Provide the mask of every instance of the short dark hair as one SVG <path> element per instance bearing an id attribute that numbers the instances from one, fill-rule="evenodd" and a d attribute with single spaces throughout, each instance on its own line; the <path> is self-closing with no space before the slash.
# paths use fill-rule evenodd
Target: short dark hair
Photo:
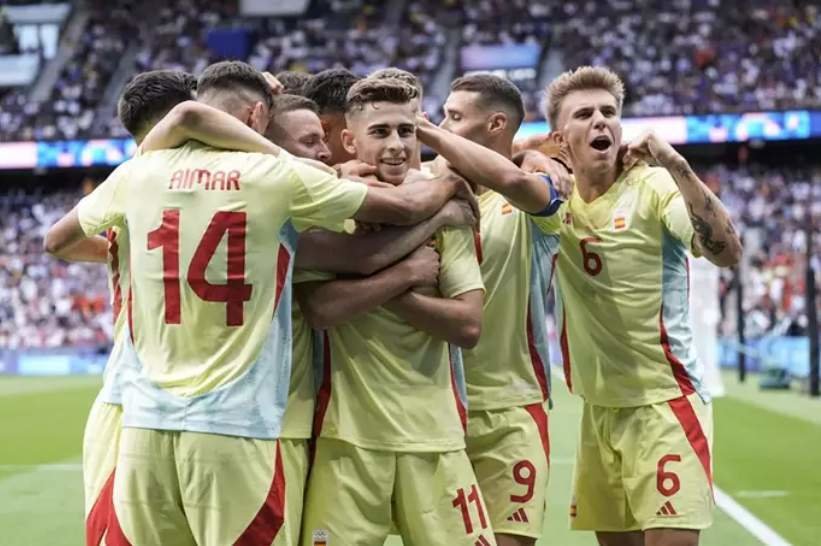
<path id="1" fill-rule="evenodd" d="M 198 94 L 202 95 L 211 90 L 224 91 L 235 91 L 239 88 L 257 95 L 261 98 L 269 109 L 273 106 L 273 93 L 270 86 L 261 73 L 245 62 L 237 61 L 222 61 L 209 65 L 200 75 L 197 86 Z"/>
<path id="2" fill-rule="evenodd" d="M 514 130 L 518 129 L 525 117 L 525 111 L 521 92 L 512 82 L 504 78 L 488 73 L 476 73 L 458 78 L 451 83 L 451 91 L 464 91 L 475 92 L 479 94 L 482 108 L 502 108 L 512 115 L 511 122 Z"/>
<path id="3" fill-rule="evenodd" d="M 179 70 L 155 70 L 138 74 L 127 83 L 118 101 L 117 108 L 118 118 L 131 135 L 137 138 L 143 136 L 163 117 L 176 105 L 187 100 L 193 100 L 197 82 L 193 75 Z"/>
<path id="4" fill-rule="evenodd" d="M 272 119 L 277 115 L 288 112 L 302 109 L 309 110 L 317 114 L 319 113 L 319 108 L 315 102 L 303 96 L 291 94 L 283 94 L 275 96 L 272 111 Z"/>
<path id="5" fill-rule="evenodd" d="M 363 109 L 366 104 L 377 102 L 386 102 L 398 104 L 406 103 L 418 97 L 418 90 L 411 85 L 401 80 L 393 78 L 374 79 L 369 77 L 359 81 L 351 87 L 347 96 L 346 113 Z"/>
<path id="6" fill-rule="evenodd" d="M 322 71 L 314 75 L 305 85 L 303 89 L 303 95 L 312 100 L 319 106 L 320 114 L 337 113 L 344 113 L 346 110 L 347 96 L 350 89 L 360 78 L 345 68 L 335 68 Z"/>
<path id="7" fill-rule="evenodd" d="M 283 94 L 302 95 L 305 84 L 314 76 L 306 72 L 290 71 L 282 71 L 274 75 L 283 86 Z"/>
<path id="8" fill-rule="evenodd" d="M 396 67 L 388 67 L 386 68 L 380 69 L 372 73 L 368 76 L 369 78 L 380 79 L 392 78 L 400 80 L 413 86 L 417 91 L 419 96 L 422 97 L 424 89 L 421 81 L 417 76 L 410 72 Z"/>

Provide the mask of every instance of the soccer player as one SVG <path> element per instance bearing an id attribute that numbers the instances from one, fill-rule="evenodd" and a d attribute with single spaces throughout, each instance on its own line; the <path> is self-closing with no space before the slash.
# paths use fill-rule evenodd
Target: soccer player
<path id="1" fill-rule="evenodd" d="M 575 470 L 571 524 L 574 529 L 595 531 L 600 545 L 697 545 L 700 531 L 712 522 L 712 415 L 708 395 L 701 382 L 702 369 L 696 359 L 688 317 L 688 254 L 702 255 L 718 266 L 733 266 L 741 255 L 741 245 L 725 209 L 679 153 L 652 132 L 629 144 L 624 164 L 618 157 L 623 135 L 620 120 L 624 91 L 620 78 L 606 68 L 582 67 L 558 76 L 548 87 L 547 118 L 567 148 L 575 176 L 575 190 L 562 212 L 561 247 L 557 265 L 557 312 L 567 385 L 585 400 Z"/>
<path id="2" fill-rule="evenodd" d="M 305 85 L 312 77 L 312 75 L 306 72 L 292 71 L 281 71 L 276 74 L 275 77 L 283 86 L 282 93 L 285 94 L 302 95 Z"/>
<path id="3" fill-rule="evenodd" d="M 113 482 L 122 422 L 122 376 L 121 369 L 125 339 L 126 315 L 123 304 L 129 285 L 129 262 L 128 239 L 123 227 L 112 227 L 105 238 L 98 237 L 86 239 L 68 249 L 59 257 L 74 261 L 99 261 L 108 263 L 114 326 L 112 337 L 114 344 L 105 368 L 102 389 L 93 403 L 85 429 L 83 441 L 83 472 L 86 526 L 86 544 L 96 546 L 102 543 L 106 534 L 119 535 L 120 529 L 113 508 Z M 175 105 L 192 98 L 197 80 L 188 73 L 172 70 L 157 70 L 138 75 L 127 84 L 118 102 L 118 118 L 139 145 L 148 131 Z"/>
<path id="4" fill-rule="evenodd" d="M 493 185 L 477 188 L 481 214 L 481 269 L 486 291 L 483 313 L 483 335 L 476 347 L 463 352 L 468 396 L 467 451 L 486 501 L 491 522 L 500 546 L 533 545 L 543 530 L 549 469 L 549 445 L 547 405 L 550 382 L 548 338 L 545 325 L 547 297 L 552 277 L 553 263 L 559 244 L 559 218 L 550 207 L 550 182 L 535 176 L 523 179 L 525 191 L 529 191 L 535 204 L 532 215 L 511 204 L 507 195 L 516 202 L 515 192 L 500 179 L 486 180 Z M 445 117 L 441 127 L 510 159 L 514 137 L 524 117 L 524 108 L 520 92 L 509 80 L 489 74 L 473 74 L 455 80 L 444 106 Z"/>
<path id="5" fill-rule="evenodd" d="M 418 112 L 423 112 L 424 87 L 417 76 L 405 70 L 394 67 L 388 67 L 372 72 L 369 77 L 375 79 L 384 79 L 388 78 L 397 79 L 410 85 L 416 89 L 418 95 L 413 101 Z M 417 149 L 414 153 L 411 160 L 410 167 L 414 169 L 422 169 L 422 144 L 418 141 Z"/>
<path id="6" fill-rule="evenodd" d="M 323 344 L 324 372 L 317 402 L 316 431 L 319 435 L 306 498 L 302 544 L 310 546 L 322 540 L 341 545 L 382 544 L 395 523 L 407 544 L 494 544 L 493 537 L 475 477 L 464 450 L 464 408 L 461 358 L 458 348 L 474 346 L 479 336 L 483 288 L 470 228 L 438 230 L 434 244 L 442 257 L 436 297 L 408 291 L 364 314 L 341 316 L 329 324 Z M 376 165 L 379 179 L 402 187 L 415 146 L 416 89 L 398 80 L 369 78 L 356 83 L 348 93 L 347 128 L 341 135 L 349 153 L 368 163 Z M 317 299 L 323 283 L 299 286 L 308 302 Z M 323 305 L 332 309 L 343 296 L 324 293 Z M 310 305 L 303 307 L 309 322 L 315 322 Z"/>
<path id="7" fill-rule="evenodd" d="M 330 164 L 335 165 L 342 164 L 355 158 L 342 144 L 341 135 L 346 126 L 345 115 L 346 97 L 349 90 L 360 78 L 345 68 L 334 68 L 322 71 L 314 75 L 303 87 L 302 95 L 312 100 L 318 105 L 320 117 L 325 134 L 326 142 L 331 153 Z"/>
<path id="8" fill-rule="evenodd" d="M 114 488 L 115 509 L 126 538 L 134 544 L 292 544 L 295 533 L 279 533 L 283 526 L 296 525 L 284 500 L 287 489 L 290 455 L 278 439 L 289 386 L 290 362 L 290 266 L 296 226 L 315 225 L 338 229 L 345 218 L 378 223 L 413 223 L 431 215 L 461 188 L 461 180 L 417 182 L 410 191 L 400 188 L 388 190 L 337 179 L 334 175 L 296 161 L 288 154 L 277 156 L 217 151 L 192 142 L 178 149 L 146 153 L 121 165 L 108 179 L 48 231 L 45 244 L 48 251 L 55 254 L 114 225 L 128 225 L 130 276 L 125 353 L 124 426 Z M 260 133 L 266 128 L 273 97 L 263 77 L 244 62 L 223 62 L 206 68 L 198 83 L 198 100 L 225 110 Z"/>
<path id="9" fill-rule="evenodd" d="M 269 139 L 297 157 L 304 157 L 326 163 L 330 160 L 331 155 L 324 138 L 324 132 L 319 115 L 318 105 L 311 100 L 298 95 L 283 94 L 275 97 L 271 117 L 265 136 Z"/>

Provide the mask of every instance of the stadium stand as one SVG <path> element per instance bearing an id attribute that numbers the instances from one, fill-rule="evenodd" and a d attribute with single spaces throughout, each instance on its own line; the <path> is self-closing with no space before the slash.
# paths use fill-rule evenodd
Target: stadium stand
<path id="1" fill-rule="evenodd" d="M 393 64 L 418 74 L 431 93 L 425 105 L 433 114 L 446 93 L 446 85 L 434 85 L 438 74 L 454 74 L 459 70 L 457 50 L 466 45 L 538 45 L 538 59 L 530 69 L 532 77 L 516 80 L 525 93 L 529 119 L 540 118 L 541 89 L 546 81 L 566 65 L 599 64 L 611 66 L 625 78 L 628 90 L 624 115 L 664 115 L 811 107 L 821 105 L 821 70 L 817 61 L 821 43 L 821 16 L 813 3 L 736 3 L 705 0 L 645 0 L 637 4 L 623 0 L 580 2 L 483 0 L 479 2 L 411 0 L 389 3 L 402 9 L 396 17 L 384 2 L 314 0 L 303 17 L 244 17 L 238 14 L 238 2 L 183 0 L 161 4 L 156 14 L 138 19 L 129 0 L 77 4 L 90 15 L 79 41 L 47 100 L 32 104 L 27 89 L 14 90 L 0 100 L 3 141 L 124 135 L 113 119 L 113 111 L 94 112 L 108 86 L 123 83 L 135 72 L 160 68 L 179 68 L 197 72 L 220 56 L 220 49 L 209 42 L 216 27 L 242 34 L 244 57 L 259 69 L 316 71 L 339 65 L 361 74 Z M 132 67 L 113 78 L 119 62 L 132 47 L 135 52 Z M 448 30 L 462 28 L 451 38 Z"/>

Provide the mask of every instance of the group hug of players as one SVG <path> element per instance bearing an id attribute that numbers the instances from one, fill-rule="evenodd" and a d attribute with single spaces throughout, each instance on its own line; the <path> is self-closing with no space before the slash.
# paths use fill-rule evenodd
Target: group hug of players
<path id="1" fill-rule="evenodd" d="M 510 81 L 484 73 L 455 79 L 438 127 L 421 115 L 422 88 L 413 74 L 390 68 L 360 79 L 345 69 L 270 77 L 239 61 L 212 64 L 197 78 L 175 70 L 141 73 L 128 84 L 119 102 L 119 116 L 141 148 L 47 232 L 45 250 L 63 259 L 109 263 L 116 329 L 114 347 L 86 428 L 83 459 L 88 545 L 381 545 L 390 533 L 399 533 L 407 545 L 532 545 L 542 535 L 549 470 L 550 361 L 545 317 L 552 286 L 566 386 L 584 399 L 570 511 L 572 529 L 593 530 L 602 545 L 694 545 L 712 519 L 712 410 L 693 347 L 688 315 L 688 253 L 725 267 L 737 263 L 742 249 L 726 211 L 678 152 L 651 132 L 623 146 L 620 119 L 624 90 L 618 76 L 604 68 L 582 67 L 558 76 L 545 90 L 550 136 L 513 141 L 525 114 L 520 93 Z M 439 155 L 422 165 L 422 142 Z"/>

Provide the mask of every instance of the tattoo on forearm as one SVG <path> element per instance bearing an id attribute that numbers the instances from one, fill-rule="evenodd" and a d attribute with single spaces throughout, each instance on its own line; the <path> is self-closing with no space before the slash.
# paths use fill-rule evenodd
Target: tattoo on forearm
<path id="1" fill-rule="evenodd" d="M 714 255 L 719 255 L 727 246 L 727 242 L 713 239 L 713 227 L 701 217 L 695 213 L 693 205 L 689 203 L 690 216 L 694 230 L 702 247 L 708 252 Z"/>

